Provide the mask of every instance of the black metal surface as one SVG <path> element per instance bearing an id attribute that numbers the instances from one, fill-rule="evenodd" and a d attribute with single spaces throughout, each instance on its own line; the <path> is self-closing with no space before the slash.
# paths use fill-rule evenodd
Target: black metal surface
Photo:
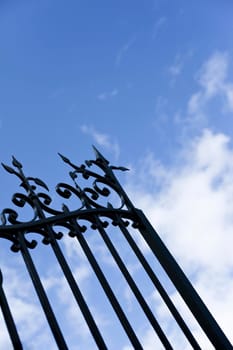
<path id="1" fill-rule="evenodd" d="M 21 252 L 26 266 L 39 299 L 52 332 L 55 340 L 59 349 L 64 350 L 68 349 L 64 338 L 61 330 L 58 324 L 54 313 L 47 296 L 39 276 L 27 247 L 22 233 L 19 231 L 18 238 Z"/>
<path id="2" fill-rule="evenodd" d="M 11 340 L 14 347 L 14 348 L 19 350 L 23 349 L 18 333 L 16 328 L 15 323 L 13 318 L 8 304 L 7 299 L 4 292 L 2 284 L 3 284 L 3 279 L 1 269 L 0 272 L 0 304 L 5 321 Z"/>
<path id="3" fill-rule="evenodd" d="M 31 220 L 23 221 L 15 209 L 5 208 L 1 214 L 0 237 L 11 241 L 11 251 L 16 252 L 21 252 L 22 256 L 55 340 L 59 349 L 67 349 L 65 337 L 58 323 L 29 251 L 39 243 L 35 240 L 28 240 L 28 234 L 33 233 L 42 238 L 42 243 L 49 245 L 76 301 L 80 310 L 99 349 L 108 349 L 106 343 L 97 324 L 65 258 L 58 242 L 64 234 L 55 231 L 56 226 L 68 229 L 68 235 L 77 239 L 108 300 L 129 340 L 135 349 L 143 349 L 135 330 L 128 319 L 110 284 L 100 266 L 85 237 L 86 225 L 82 225 L 83 221 L 89 224 L 96 235 L 97 231 L 104 245 L 108 250 L 135 297 L 142 310 L 161 342 L 165 349 L 173 349 L 173 345 L 163 329 L 127 268 L 117 249 L 111 240 L 106 229 L 109 225 L 113 225 L 121 232 L 141 266 L 147 274 L 192 348 L 197 350 L 201 348 L 182 316 L 176 308 L 158 277 L 149 264 L 130 233 L 129 226 L 140 233 L 161 265 L 211 342 L 216 349 L 226 350 L 233 349 L 231 344 L 177 263 L 145 216 L 140 210 L 135 208 L 115 176 L 114 171 L 126 171 L 126 168 L 113 166 L 94 148 L 96 159 L 87 161 L 79 167 L 60 154 L 61 159 L 71 167 L 70 176 L 72 183 L 59 183 L 56 188 L 57 195 L 62 198 L 69 199 L 74 198 L 80 203 L 76 210 L 70 210 L 67 205 L 63 205 L 61 209 L 53 208 L 52 199 L 48 194 L 48 187 L 43 181 L 37 178 L 25 176 L 22 165 L 13 157 L 12 163 L 13 167 L 3 164 L 4 169 L 9 173 L 18 177 L 24 192 L 13 194 L 12 201 L 14 205 L 22 208 L 27 207 L 31 208 L 32 216 Z M 2 311 L 14 349 L 21 349 L 22 345 L 3 289 L 2 277 L 0 274 L 0 300 Z M 89 186 L 81 188 L 78 177 L 88 181 Z M 120 204 L 116 205 L 115 196 Z"/>

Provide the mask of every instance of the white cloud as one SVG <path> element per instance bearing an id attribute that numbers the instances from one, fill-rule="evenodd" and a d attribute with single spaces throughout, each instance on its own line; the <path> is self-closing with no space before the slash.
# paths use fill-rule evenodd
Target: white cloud
<path id="1" fill-rule="evenodd" d="M 168 72 L 171 78 L 171 84 L 173 84 L 176 80 L 182 73 L 183 72 L 186 61 L 190 59 L 193 55 L 193 50 L 188 50 L 188 51 L 182 54 L 178 53 L 175 57 L 173 62 L 168 68 Z"/>
<path id="2" fill-rule="evenodd" d="M 100 93 L 97 97 L 99 100 L 104 101 L 110 98 L 112 98 L 118 95 L 119 92 L 118 89 L 114 88 L 116 89 L 111 90 L 113 91 L 108 92 L 104 92 Z"/>
<path id="3" fill-rule="evenodd" d="M 229 137 L 221 133 L 215 134 L 209 130 L 205 130 L 201 136 L 189 142 L 176 158 L 173 165 L 166 167 L 156 160 L 150 155 L 144 163 L 144 175 L 148 181 L 142 183 L 135 174 L 136 188 L 131 177 L 131 184 L 128 189 L 137 207 L 142 208 L 150 220 L 188 275 L 192 277 L 193 283 L 229 338 L 233 341 L 231 326 L 233 320 L 232 315 L 233 285 L 232 279 L 233 263 L 232 257 L 233 235 L 233 151 Z M 209 349 L 205 339 L 200 335 L 200 331 L 193 328 L 202 343 L 202 348 Z M 148 249 L 143 248 L 145 253 L 148 254 Z M 151 337 L 148 333 L 148 343 Z M 139 187 L 139 182 L 144 185 Z M 148 349 L 154 348 L 148 345 Z"/>
<path id="4" fill-rule="evenodd" d="M 169 72 L 173 80 L 177 78 L 181 73 L 183 68 L 183 61 L 180 55 L 176 55 L 175 59 L 173 63 L 168 69 Z"/>
<path id="5" fill-rule="evenodd" d="M 109 151 L 114 153 L 116 159 L 118 158 L 120 153 L 120 149 L 119 145 L 117 141 L 112 139 L 109 135 L 102 133 L 98 131 L 93 127 L 92 126 L 82 125 L 81 127 L 81 131 L 86 134 L 90 135 L 94 140 L 97 144 L 105 148 Z"/>
<path id="6" fill-rule="evenodd" d="M 226 53 L 222 53 L 218 52 L 214 54 L 213 54 L 203 65 L 200 71 L 198 80 L 199 84 L 203 87 L 206 97 L 211 97 L 218 93 L 222 88 L 224 85 L 226 80 L 228 67 L 229 63 L 228 57 Z"/>
<path id="7" fill-rule="evenodd" d="M 120 48 L 116 56 L 115 62 L 116 66 L 119 66 L 121 63 L 125 55 L 126 55 L 130 48 L 134 43 L 136 39 L 137 38 L 133 37 Z"/>
<path id="8" fill-rule="evenodd" d="M 115 89 L 111 91 L 110 95 L 112 96 L 116 96 L 118 94 L 118 90 L 116 89 Z"/>
<path id="9" fill-rule="evenodd" d="M 161 29 L 165 24 L 167 22 L 167 18 L 164 16 L 160 16 L 162 17 L 158 18 L 154 25 L 153 32 L 153 38 L 157 37 L 158 34 Z"/>
<path id="10" fill-rule="evenodd" d="M 107 99 L 107 95 L 106 92 L 102 92 L 104 93 L 100 93 L 97 97 L 99 100 L 103 100 L 102 101 Z"/>
<path id="11" fill-rule="evenodd" d="M 227 106 L 230 111 L 233 111 L 233 84 L 231 83 L 225 83 L 223 87 L 223 91 L 225 95 L 225 98 L 227 102 Z"/>
<path id="12" fill-rule="evenodd" d="M 181 62 L 175 62 L 174 64 L 169 67 L 169 72 L 170 72 L 172 76 L 176 77 L 176 76 L 180 75 L 182 69 L 182 65 Z"/>
<path id="13" fill-rule="evenodd" d="M 227 75 L 229 67 L 229 57 L 226 53 L 220 52 L 216 52 L 204 63 L 199 72 L 197 76 L 197 82 L 199 86 L 199 90 L 194 93 L 190 98 L 188 104 L 187 110 L 190 120 L 199 120 L 205 116 L 205 108 L 212 99 L 216 97 L 221 97 L 223 100 L 225 109 L 233 112 L 233 84 L 227 79 Z"/>
<path id="14" fill-rule="evenodd" d="M 49 96 L 50 99 L 55 99 L 60 97 L 64 94 L 65 90 L 66 89 L 59 87 L 61 88 L 57 88 L 52 91 Z"/>

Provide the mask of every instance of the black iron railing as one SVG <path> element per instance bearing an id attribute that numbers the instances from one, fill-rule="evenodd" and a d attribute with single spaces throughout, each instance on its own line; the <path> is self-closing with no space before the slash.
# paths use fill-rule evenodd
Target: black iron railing
<path id="1" fill-rule="evenodd" d="M 57 232 L 56 227 L 63 227 L 68 230 L 68 235 L 75 238 L 79 243 L 105 294 L 111 305 L 132 345 L 136 349 L 143 349 L 142 345 L 122 306 L 90 247 L 85 235 L 87 227 L 83 222 L 89 223 L 92 230 L 97 231 L 102 238 L 104 243 L 135 297 L 143 312 L 160 340 L 162 346 L 166 349 L 173 349 L 173 345 L 155 315 L 108 234 L 106 228 L 111 225 L 117 228 L 124 237 L 141 266 L 150 279 L 155 289 L 160 295 L 180 329 L 193 349 L 201 349 L 191 330 L 169 296 L 168 292 L 147 260 L 131 233 L 131 229 L 137 230 L 146 242 L 195 318 L 214 347 L 220 350 L 230 350 L 232 346 L 199 296 L 179 266 L 141 210 L 135 208 L 115 176 L 114 171 L 118 170 L 125 171 L 126 168 L 113 166 L 94 148 L 96 159 L 87 161 L 82 166 L 77 166 L 64 156 L 60 155 L 62 159 L 71 169 L 70 173 L 71 183 L 59 183 L 56 188 L 56 192 L 60 197 L 68 199 L 75 197 L 81 205 L 75 210 L 70 210 L 67 205 L 63 205 L 61 211 L 52 207 L 52 199 L 48 194 L 48 187 L 42 180 L 32 177 L 28 177 L 24 174 L 22 165 L 13 157 L 12 166 L 2 164 L 6 171 L 17 176 L 25 193 L 14 193 L 12 200 L 15 206 L 22 207 L 28 205 L 32 208 L 33 215 L 32 220 L 25 222 L 20 220 L 16 210 L 7 208 L 2 211 L 1 216 L 0 237 L 12 241 L 11 250 L 21 254 L 58 348 L 67 349 L 66 336 L 61 330 L 30 252 L 37 245 L 37 241 L 28 239 L 28 233 L 35 233 L 42 237 L 42 242 L 50 246 L 69 286 L 80 310 L 99 349 L 105 349 L 109 348 L 93 316 L 58 242 L 63 236 L 62 232 Z M 0 274 L 0 302 L 3 315 L 14 349 L 22 349 L 23 347 L 8 304 L 7 297 L 4 292 L 2 274 Z M 116 208 L 115 200 L 111 203 L 109 199 L 113 192 L 119 198 L 120 203 Z M 92 186 L 87 187 L 80 185 L 79 178 L 90 181 Z M 105 205 L 103 199 L 109 200 Z"/>

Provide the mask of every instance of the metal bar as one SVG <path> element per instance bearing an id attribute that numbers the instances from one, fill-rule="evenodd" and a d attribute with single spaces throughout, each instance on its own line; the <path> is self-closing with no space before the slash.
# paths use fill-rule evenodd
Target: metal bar
<path id="1" fill-rule="evenodd" d="M 67 213 L 61 212 L 63 213 L 57 215 L 40 218 L 34 221 L 27 222 L 10 225 L 0 225 L 0 238 L 8 235 L 5 234 L 12 234 L 19 231 L 28 231 L 32 232 L 32 231 L 47 225 L 53 226 L 54 224 L 57 225 L 60 223 L 61 225 L 65 222 L 73 218 L 79 217 L 81 219 L 83 218 L 84 220 L 92 216 L 93 208 L 89 209 L 85 209 L 79 210 L 81 209 L 65 212 Z M 128 210 L 119 209 L 99 208 L 95 208 L 94 210 L 97 215 L 109 217 L 111 218 L 115 212 L 119 213 L 123 217 L 130 219 L 131 215 Z"/>
<path id="2" fill-rule="evenodd" d="M 44 224 L 44 229 L 48 236 L 51 240 L 51 246 L 59 264 L 73 293 L 75 299 L 78 304 L 90 330 L 90 331 L 99 347 L 104 350 L 107 348 L 103 339 L 87 305 L 79 288 L 68 265 L 64 256 L 56 240 L 54 232 L 51 224 L 49 225 Z M 43 220 L 47 220 L 38 197 L 31 188 L 29 184 L 27 179 L 25 177 L 25 181 L 27 184 L 29 189 L 29 193 L 31 194 L 33 202 L 37 211 L 38 217 Z"/>
<path id="3" fill-rule="evenodd" d="M 107 347 L 99 330 L 97 326 L 85 300 L 76 282 L 70 269 L 60 248 L 56 240 L 54 239 L 51 243 L 52 248 L 57 259 L 69 285 L 72 291 L 76 301 L 77 302 L 86 321 L 92 335 L 99 349 L 107 350 Z"/>
<path id="4" fill-rule="evenodd" d="M 232 350 L 233 348 L 231 344 L 204 303 L 176 261 L 173 257 L 141 210 L 135 208 L 135 218 L 139 225 L 139 229 L 142 235 L 157 258 L 178 291 L 209 339 L 216 349 L 227 350 Z"/>
<path id="5" fill-rule="evenodd" d="M 125 226 L 119 214 L 116 214 L 116 218 L 118 225 L 127 241 L 145 270 L 149 277 L 151 281 L 154 285 L 173 316 L 177 323 L 192 346 L 194 350 L 202 350 L 193 335 L 173 303 L 162 285 L 159 280 L 150 266 L 142 253 L 136 244 L 134 240 Z"/>
<path id="6" fill-rule="evenodd" d="M 2 284 L 3 283 L 3 279 L 1 269 L 0 272 L 0 303 L 5 322 L 8 330 L 9 335 L 11 339 L 12 344 L 15 350 L 22 350 L 23 348 L 17 331 L 16 326 L 14 322 L 13 317 L 8 304 L 7 299 L 4 292 Z"/>
<path id="7" fill-rule="evenodd" d="M 98 217 L 93 214 L 94 217 L 97 223 L 98 229 L 99 232 L 110 252 L 119 268 L 135 296 L 141 307 L 151 324 L 165 348 L 165 349 L 172 350 L 172 347 L 169 341 L 149 307 L 140 291 L 127 269 L 123 261 L 113 245 L 111 241 L 101 223 Z"/>
<path id="8" fill-rule="evenodd" d="M 44 289 L 39 276 L 32 259 L 25 242 L 23 234 L 19 231 L 18 236 L 22 255 L 26 266 L 39 299 L 52 332 L 58 347 L 61 350 L 68 350 L 68 348 L 58 324 L 55 316 Z"/>
<path id="9" fill-rule="evenodd" d="M 80 244 L 82 248 L 100 283 L 118 318 L 126 333 L 131 342 L 135 349 L 142 350 L 143 349 L 136 335 L 125 314 L 122 308 L 112 290 L 107 280 L 98 263 L 90 249 L 88 244 L 81 233 L 76 235 L 76 237 Z M 74 225 L 73 221 L 72 222 Z"/>

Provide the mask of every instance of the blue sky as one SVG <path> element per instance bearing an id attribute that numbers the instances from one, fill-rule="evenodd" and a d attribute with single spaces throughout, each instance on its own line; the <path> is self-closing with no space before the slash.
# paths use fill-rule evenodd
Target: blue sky
<path id="1" fill-rule="evenodd" d="M 0 160 L 8 164 L 13 153 L 24 165 L 25 169 L 30 175 L 40 177 L 51 186 L 64 179 L 66 170 L 56 155 L 59 151 L 77 163 L 93 157 L 91 144 L 95 144 L 113 164 L 128 166 L 132 171 L 119 177 L 137 206 L 143 208 L 185 270 L 229 337 L 233 340 L 229 325 L 233 320 L 229 311 L 233 296 L 231 247 L 233 242 L 233 169 L 232 124 L 233 104 L 233 70 L 232 15 L 233 5 L 231 0 L 196 2 L 156 0 L 98 1 L 82 0 L 65 2 L 61 0 L 21 1 L 2 1 L 0 7 Z M 17 181 L 1 170 L 0 197 L 1 208 L 10 205 L 11 194 L 17 189 Z M 28 296 L 15 295 L 9 282 L 9 288 L 13 302 L 21 302 L 25 296 L 27 303 L 22 307 L 33 307 L 36 315 L 38 311 Z M 147 328 L 141 331 L 145 349 L 152 349 L 155 341 Z M 88 282 L 89 274 L 83 261 L 83 288 L 92 293 Z M 60 283 L 59 279 L 51 281 L 51 272 L 44 277 L 53 290 Z M 128 349 L 123 337 L 118 344 L 113 344 L 112 348 Z M 67 255 L 75 259 L 73 248 L 66 242 Z M 104 315 L 98 316 L 105 326 L 107 338 L 111 323 L 106 325 Z M 177 332 L 168 328 L 175 345 L 178 338 Z M 161 317 L 167 325 L 166 313 L 161 307 Z M 32 350 L 32 345 L 24 334 L 26 344 Z M 204 349 L 212 348 L 202 340 Z M 153 292 L 148 290 L 148 295 L 153 299 Z M 82 337 L 84 344 L 86 340 L 84 331 Z M 128 305 L 129 309 L 131 300 L 128 295 Z M 69 304 L 66 310 L 73 310 Z M 177 298 L 173 290 L 172 297 Z"/>

